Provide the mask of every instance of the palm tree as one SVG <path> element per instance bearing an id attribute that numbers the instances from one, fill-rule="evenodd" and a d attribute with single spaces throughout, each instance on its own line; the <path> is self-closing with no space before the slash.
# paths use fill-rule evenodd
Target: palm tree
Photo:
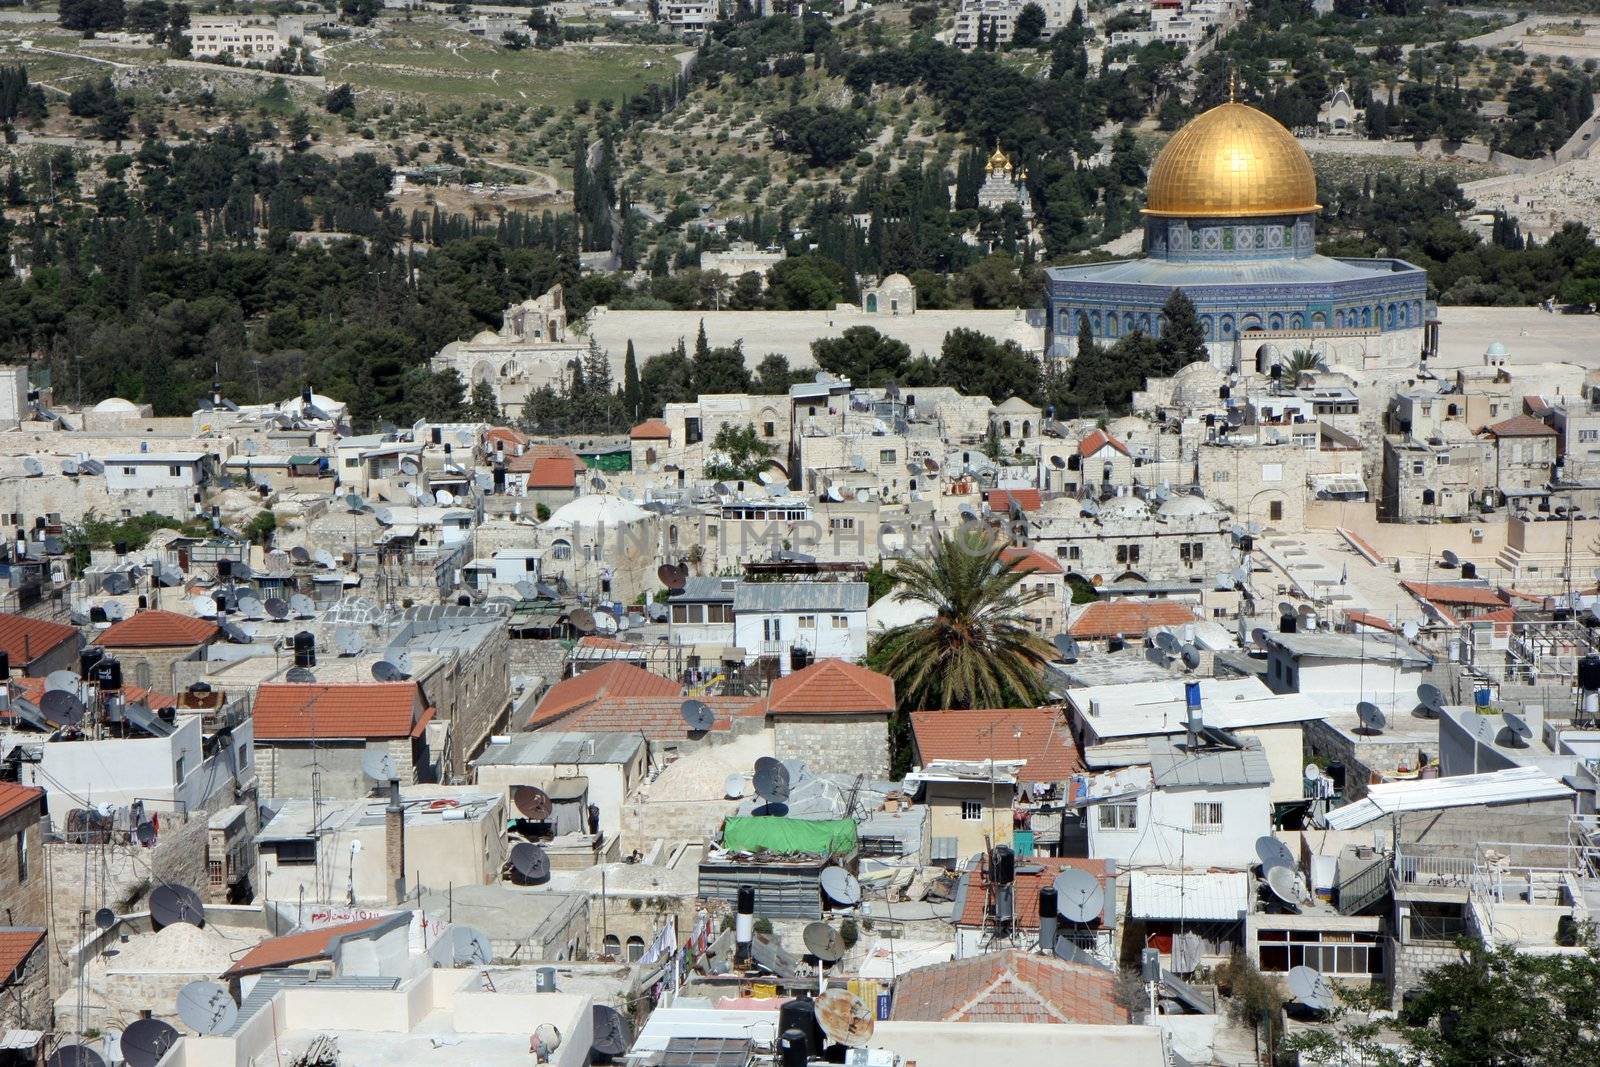
<path id="1" fill-rule="evenodd" d="M 1005 545 L 987 532 L 965 526 L 952 535 L 940 535 L 926 555 L 899 561 L 892 571 L 898 599 L 925 603 L 935 609 L 932 617 L 891 630 L 882 636 L 877 666 L 894 678 L 903 708 L 969 708 L 1014 706 L 1019 702 L 1035 704 L 1043 697 L 1042 668 L 1052 657 L 1052 647 L 1029 630 L 1020 610 L 1042 594 L 1017 589 L 1026 572 L 1002 558 Z"/>

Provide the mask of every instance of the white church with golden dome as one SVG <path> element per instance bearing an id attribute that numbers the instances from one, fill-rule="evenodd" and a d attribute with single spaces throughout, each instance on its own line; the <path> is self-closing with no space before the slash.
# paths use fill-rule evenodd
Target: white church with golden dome
<path id="1" fill-rule="evenodd" d="M 1110 344 L 1135 331 L 1160 336 L 1162 307 L 1174 289 L 1182 289 L 1197 307 L 1212 362 L 1221 369 L 1265 373 L 1298 350 L 1314 351 L 1327 363 L 1358 367 L 1394 366 L 1417 360 L 1430 340 L 1426 271 L 1403 260 L 1327 258 L 1315 252 L 1316 180 L 1309 158 L 1287 129 L 1258 109 L 1232 101 L 1203 113 L 1178 132 L 1161 151 L 1149 172 L 1143 257 L 1047 271 L 1047 352 L 1070 357 L 1083 320 L 1099 343 Z"/>

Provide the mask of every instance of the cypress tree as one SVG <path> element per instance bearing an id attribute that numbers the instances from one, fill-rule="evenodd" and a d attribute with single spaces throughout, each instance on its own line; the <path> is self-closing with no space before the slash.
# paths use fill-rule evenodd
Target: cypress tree
<path id="1" fill-rule="evenodd" d="M 1149 371 L 1156 376 L 1170 376 L 1183 366 L 1207 359 L 1202 326 L 1192 302 L 1181 289 L 1174 288 L 1162 310 L 1162 332 L 1156 344 L 1158 356 L 1156 363 Z"/>
<path id="2" fill-rule="evenodd" d="M 624 403 L 628 420 L 636 420 L 642 418 L 643 410 L 643 392 L 632 339 L 627 342 L 624 365 Z"/>

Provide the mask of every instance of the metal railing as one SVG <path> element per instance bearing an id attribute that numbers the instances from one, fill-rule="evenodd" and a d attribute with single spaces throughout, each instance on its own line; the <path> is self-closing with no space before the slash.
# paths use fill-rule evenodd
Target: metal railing
<path id="1" fill-rule="evenodd" d="M 1465 888 L 1469 883 L 1475 864 L 1474 857 L 1455 855 L 1438 855 L 1414 852 L 1402 848 L 1394 856 L 1394 869 L 1396 880 L 1400 885 L 1427 885 L 1461 887 Z"/>

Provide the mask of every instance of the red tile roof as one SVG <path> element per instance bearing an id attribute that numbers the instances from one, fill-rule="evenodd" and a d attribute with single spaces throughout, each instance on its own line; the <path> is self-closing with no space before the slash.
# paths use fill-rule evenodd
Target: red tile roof
<path id="1" fill-rule="evenodd" d="M 571 466 L 575 481 L 587 468 L 577 454 L 566 446 L 557 444 L 536 444 L 528 446 L 521 454 L 512 455 L 508 454 L 506 466 L 508 473 L 532 474 L 541 460 L 556 459 Z"/>
<path id="2" fill-rule="evenodd" d="M 632 428 L 630 432 L 630 438 L 634 440 L 670 440 L 671 430 L 667 423 L 659 419 L 650 419 Z"/>
<path id="3" fill-rule="evenodd" d="M 1507 601 L 1494 590 L 1481 586 L 1460 586 L 1407 580 L 1401 584 L 1415 596 L 1441 604 L 1480 606 L 1495 608 L 1507 605 Z"/>
<path id="4" fill-rule="evenodd" d="M 1127 446 L 1118 439 L 1098 428 L 1093 430 L 1079 441 L 1078 451 L 1081 458 L 1089 458 L 1108 445 L 1126 456 L 1131 454 Z"/>
<path id="5" fill-rule="evenodd" d="M 45 929 L 25 928 L 0 928 L 0 984 L 6 983 L 24 965 L 28 958 L 46 938 Z"/>
<path id="6" fill-rule="evenodd" d="M 221 631 L 215 622 L 160 609 L 147 609 L 111 626 L 100 634 L 95 643 L 104 648 L 148 648 L 193 646 L 212 641 Z"/>
<path id="7" fill-rule="evenodd" d="M 1557 431 L 1539 420 L 1527 415 L 1518 415 L 1501 422 L 1486 427 L 1484 432 L 1497 437 L 1526 437 L 1557 436 Z"/>
<path id="8" fill-rule="evenodd" d="M 569 490 L 575 487 L 578 475 L 571 462 L 563 458 L 551 456 L 536 459 L 533 463 L 527 479 L 528 489 L 560 489 Z"/>
<path id="9" fill-rule="evenodd" d="M 1188 624 L 1198 621 L 1189 607 L 1181 603 L 1166 600 L 1116 599 L 1093 602 L 1086 606 L 1080 615 L 1069 624 L 1069 633 L 1076 638 L 1091 639 L 1108 638 L 1120 635 L 1138 638 L 1153 628 Z"/>
<path id="10" fill-rule="evenodd" d="M 681 697 L 681 687 L 679 683 L 629 663 L 613 661 L 558 682 L 546 692 L 528 720 L 527 729 L 537 729 L 598 701 L 634 697 Z"/>
<path id="11" fill-rule="evenodd" d="M 1042 501 L 1039 489 L 1019 489 L 1001 490 L 997 489 L 988 491 L 986 501 L 992 512 L 1009 512 L 1014 501 L 1024 512 L 1037 511 L 1041 506 Z"/>
<path id="12" fill-rule="evenodd" d="M 1056 559 L 1035 549 L 1016 547 L 1002 549 L 1001 557 L 1004 562 L 1014 564 L 1016 569 L 1025 573 L 1032 572 L 1047 574 L 1065 574 L 1064 570 Z"/>
<path id="13" fill-rule="evenodd" d="M 410 913 L 397 913 L 396 915 L 375 917 L 268 939 L 259 942 L 220 976 L 225 979 L 294 964 L 329 958 L 342 941 L 372 931 L 381 926 L 386 928 Z"/>
<path id="14" fill-rule="evenodd" d="M 76 638 L 78 633 L 75 627 L 26 616 L 0 612 L 0 650 L 4 651 L 14 667 L 22 668 L 67 641 Z"/>
<path id="15" fill-rule="evenodd" d="M 836 659 L 823 659 L 801 670 L 780 678 L 772 684 L 768 698 L 767 715 L 873 713 L 890 714 L 895 708 L 894 682 L 888 676 Z"/>
<path id="16" fill-rule="evenodd" d="M 31 803 L 41 800 L 46 793 L 42 788 L 22 785 L 9 782 L 0 782 L 0 819 L 8 817 Z"/>
<path id="17" fill-rule="evenodd" d="M 1067 729 L 1060 707 L 1025 709 L 936 710 L 912 712 L 911 722 L 917 750 L 924 765 L 935 759 L 954 760 L 1027 760 L 1017 777 L 1023 782 L 1062 782 L 1083 769 L 1071 731 Z"/>
<path id="18" fill-rule="evenodd" d="M 425 707 L 416 681 L 349 683 L 270 683 L 259 686 L 253 710 L 255 736 L 258 740 L 326 738 L 390 739 L 417 736 L 434 715 L 434 708 Z"/>
<path id="19" fill-rule="evenodd" d="M 527 445 L 531 439 L 526 435 L 510 427 L 498 426 L 489 429 L 484 435 L 484 440 L 489 443 L 502 442 L 508 446 L 513 448 L 518 445 Z"/>
<path id="20" fill-rule="evenodd" d="M 1369 613 L 1357 611 L 1348 611 L 1345 615 L 1346 621 L 1355 625 L 1366 626 L 1390 633 L 1395 633 L 1399 632 L 1398 628 L 1388 621 L 1378 616 Z"/>
<path id="21" fill-rule="evenodd" d="M 1116 977 L 1110 970 L 1013 949 L 912 969 L 896 981 L 890 1019 L 894 1021 L 1047 1024 L 1129 1024 L 1129 1012 L 1116 1002 Z"/>
<path id="22" fill-rule="evenodd" d="M 1060 873 L 1069 867 L 1087 871 L 1099 879 L 1106 894 L 1115 891 L 1115 866 L 1113 861 L 1101 859 L 1046 857 L 1035 856 L 1018 859 L 1014 882 L 1014 914 L 1019 928 L 1038 930 L 1038 891 L 1043 885 L 1051 884 Z M 955 925 L 981 927 L 984 923 L 984 913 L 987 890 L 987 864 L 986 860 L 967 874 L 968 884 L 962 912 Z M 1024 866 L 1039 870 L 1023 871 Z"/>
<path id="23" fill-rule="evenodd" d="M 622 733 L 641 734 L 653 741 L 682 740 L 688 735 L 681 711 L 685 696 L 675 694 L 661 697 L 641 696 L 604 698 L 582 705 L 560 716 L 554 728 L 575 733 Z M 710 732 L 730 730 L 734 718 L 761 712 L 763 705 L 758 698 L 731 696 L 703 696 L 697 698 L 710 705 L 715 715 Z"/>

